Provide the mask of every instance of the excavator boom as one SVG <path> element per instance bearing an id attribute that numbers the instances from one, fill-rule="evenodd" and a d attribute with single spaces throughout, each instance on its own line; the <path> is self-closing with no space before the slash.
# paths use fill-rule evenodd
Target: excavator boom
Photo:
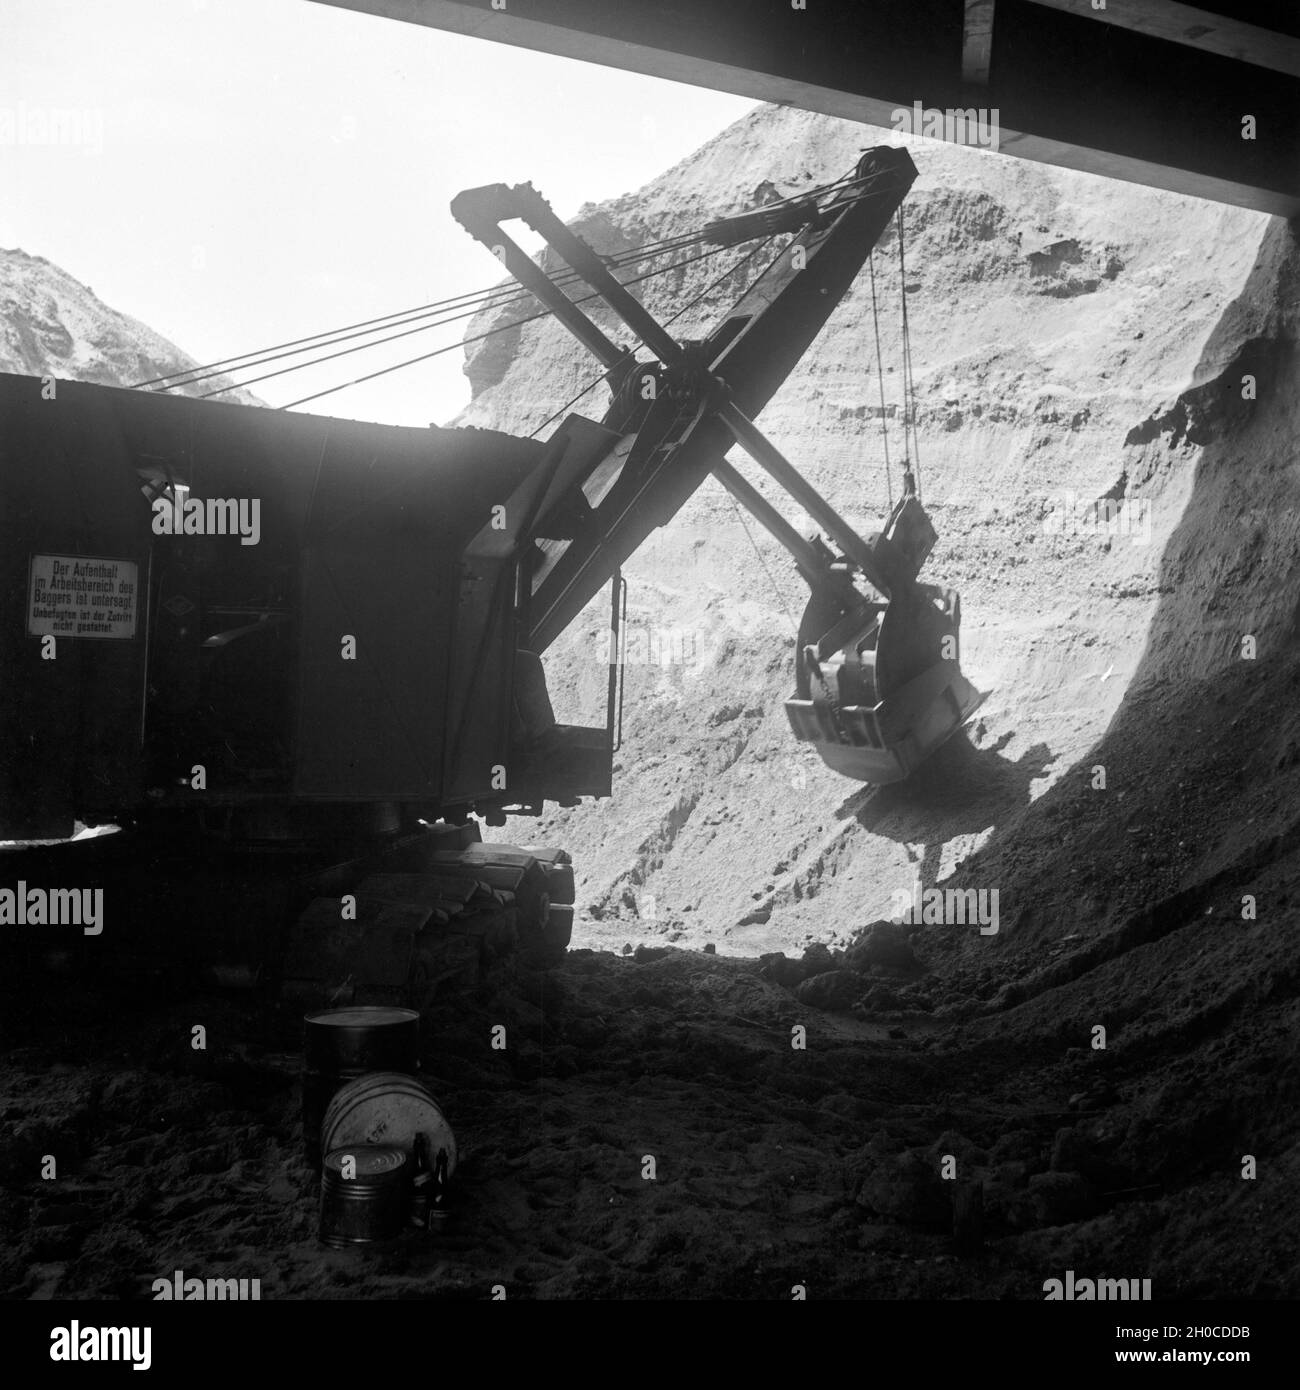
<path id="1" fill-rule="evenodd" d="M 561 221 L 533 186 L 492 185 L 458 194 L 451 211 L 601 361 L 613 383 L 613 400 L 601 424 L 606 443 L 571 415 L 556 435 L 544 475 L 552 485 L 545 501 L 528 505 L 534 553 L 526 641 L 528 652 L 540 657 L 654 529 L 670 520 L 710 473 L 788 550 L 812 592 L 800 637 L 795 696 L 786 704 L 792 730 L 839 772 L 875 783 L 901 780 L 966 720 L 983 698 L 959 672 L 957 595 L 916 581 L 936 536 L 906 472 L 904 498 L 879 535 L 864 540 L 765 438 L 753 420 L 785 379 L 846 293 L 917 176 L 906 151 L 882 146 L 866 152 L 854 172 L 824 203 L 813 197 L 710 224 L 705 238 L 720 247 L 791 232 L 794 238 L 706 339 L 679 343 L 614 274 L 607 262 Z M 656 356 L 647 362 L 613 341 L 574 300 L 572 284 L 559 285 L 508 236 L 502 223 L 519 218 L 544 238 L 557 259 Z M 737 443 L 824 530 L 842 554 L 802 536 L 724 455 Z M 854 587 L 857 574 L 880 599 L 874 602 Z M 534 497 L 535 479 L 521 489 Z"/>
<path id="2" fill-rule="evenodd" d="M 617 279 L 604 260 L 563 223 L 529 184 L 511 189 L 499 184 L 460 193 L 452 204 L 452 214 L 597 356 L 614 377 L 614 400 L 601 423 L 609 433 L 606 451 L 575 471 L 565 492 L 537 517 L 535 536 L 548 553 L 533 584 L 529 648 L 544 652 L 655 529 L 669 521 L 713 471 L 728 480 L 723 457 L 736 441 L 731 423 L 707 407 L 706 396 L 724 382 L 731 405 L 751 418 L 759 413 L 784 382 L 850 287 L 917 176 L 906 150 L 883 146 L 866 152 L 852 177 L 823 203 L 805 206 L 806 225 L 703 341 L 679 344 Z M 657 357 L 643 362 L 615 344 L 569 296 L 518 247 L 501 225 L 515 217 L 534 229 Z M 575 534 L 563 538 L 547 534 L 548 515 L 562 515 Z M 642 383 L 654 376 L 654 399 L 647 404 Z M 589 501 L 595 478 L 600 500 Z"/>

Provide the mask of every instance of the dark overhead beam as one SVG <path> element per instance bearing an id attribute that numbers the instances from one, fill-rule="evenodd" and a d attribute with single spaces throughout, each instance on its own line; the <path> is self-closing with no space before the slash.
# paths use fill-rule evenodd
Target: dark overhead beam
<path id="1" fill-rule="evenodd" d="M 1091 0 L 1032 0 L 1048 8 L 1132 30 L 1149 37 L 1194 48 L 1246 64 L 1262 67 L 1300 78 L 1300 38 L 1172 0 L 1110 0 L 1105 9 L 1095 9 Z"/>
<path id="2" fill-rule="evenodd" d="M 891 128 L 899 108 L 996 110 L 1002 153 L 1291 217 L 1300 215 L 1300 79 L 1266 67 L 1113 23 L 1096 23 L 1088 0 L 1086 17 L 1030 0 L 997 0 L 986 87 L 963 80 L 968 10 L 966 0 L 810 0 L 799 10 L 787 0 L 502 0 L 506 7 L 493 9 L 492 0 L 315 0 L 324 3 Z M 1108 10 L 1171 8 L 1154 0 L 1109 0 Z M 1254 118 L 1254 139 L 1243 139 L 1243 116 Z"/>

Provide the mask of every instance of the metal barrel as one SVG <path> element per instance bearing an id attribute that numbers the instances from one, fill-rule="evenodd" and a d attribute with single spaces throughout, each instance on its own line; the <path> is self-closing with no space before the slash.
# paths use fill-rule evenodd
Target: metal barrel
<path id="1" fill-rule="evenodd" d="M 408 1156 L 401 1149 L 387 1145 L 357 1145 L 327 1153 L 323 1159 L 318 1232 L 320 1243 L 332 1248 L 346 1248 L 392 1240 L 403 1232 L 409 1198 Z"/>
<path id="2" fill-rule="evenodd" d="M 305 1015 L 304 1022 L 304 1069 L 302 1073 L 302 1108 L 304 1159 L 311 1168 L 319 1169 L 321 1161 L 321 1126 L 331 1098 L 346 1083 L 371 1072 L 394 1072 L 415 1073 L 419 1068 L 419 1014 L 411 1009 L 383 1006 L 355 1006 Z"/>
<path id="3" fill-rule="evenodd" d="M 445 1148 L 448 1155 L 448 1178 L 453 1174 L 457 1160 L 457 1148 L 454 1134 L 429 1086 L 421 1078 L 396 1072 L 371 1073 L 351 1081 L 337 1091 L 328 1104 L 321 1128 L 321 1143 L 326 1152 L 354 1144 L 388 1144 L 410 1153 L 416 1133 L 424 1133 L 432 1155 Z"/>

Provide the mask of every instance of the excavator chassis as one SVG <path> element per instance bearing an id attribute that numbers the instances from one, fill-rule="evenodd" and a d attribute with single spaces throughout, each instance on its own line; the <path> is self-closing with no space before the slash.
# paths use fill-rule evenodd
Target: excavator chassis
<path id="1" fill-rule="evenodd" d="M 75 926 L 7 929 L 3 952 L 7 970 L 84 975 L 150 996 L 177 996 L 214 987 L 256 991 L 300 1005 L 402 1004 L 423 1010 L 449 995 L 486 985 L 518 962 L 542 970 L 561 960 L 572 930 L 574 874 L 564 851 L 480 842 L 477 822 L 429 825 L 356 843 L 221 844 L 181 817 L 142 821 L 96 839 L 10 847 L 2 852 L 6 882 L 35 885 L 76 882 L 84 892 L 103 894 L 102 935 L 85 942 Z"/>
<path id="2" fill-rule="evenodd" d="M 719 246 L 767 233 L 793 237 L 704 339 L 679 341 L 531 187 L 488 186 L 459 194 L 452 212 L 598 358 L 611 382 L 611 404 L 600 423 L 570 413 L 545 443 L 489 431 L 413 430 L 73 383 L 0 375 L 0 601 L 0 662 L 11 675 L 0 700 L 0 837 L 70 836 L 76 822 L 125 826 L 101 842 L 3 851 L 14 880 L 105 889 L 108 930 L 85 957 L 139 971 L 264 986 L 309 1003 L 407 1002 L 422 1007 L 452 983 L 471 983 L 517 952 L 543 966 L 562 954 L 572 922 L 572 872 L 561 853 L 481 845 L 477 825 L 610 794 L 621 713 L 617 661 L 611 656 L 604 727 L 558 723 L 546 689 L 543 655 L 608 584 L 615 641 L 623 563 L 713 475 L 787 549 L 812 593 L 800 646 L 791 726 L 843 774 L 881 783 L 905 776 L 979 704 L 956 664 L 956 597 L 915 581 L 935 533 L 910 491 L 881 533 L 864 541 L 752 424 L 852 285 L 917 175 L 907 151 L 879 146 L 827 192 L 712 226 Z M 619 345 L 501 227 L 519 217 L 544 237 L 561 269 L 588 285 L 653 358 Z M 803 537 L 725 455 L 738 443 L 839 548 Z M 174 525 L 194 500 L 259 508 L 258 540 Z M 31 935 L 21 949 L 43 954 L 48 936 Z"/>

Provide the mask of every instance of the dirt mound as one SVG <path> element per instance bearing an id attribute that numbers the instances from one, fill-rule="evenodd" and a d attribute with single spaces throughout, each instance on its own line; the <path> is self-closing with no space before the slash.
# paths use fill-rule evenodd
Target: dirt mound
<path id="1" fill-rule="evenodd" d="M 51 262 L 16 249 L 0 249 L 0 371 L 125 387 L 143 381 L 176 376 L 199 365 L 172 343 L 146 325 L 102 303 L 88 287 Z M 179 389 L 175 393 L 196 396 L 231 384 L 228 377 L 218 376 Z M 240 404 L 256 406 L 265 404 L 250 391 L 230 391 L 223 399 Z"/>

